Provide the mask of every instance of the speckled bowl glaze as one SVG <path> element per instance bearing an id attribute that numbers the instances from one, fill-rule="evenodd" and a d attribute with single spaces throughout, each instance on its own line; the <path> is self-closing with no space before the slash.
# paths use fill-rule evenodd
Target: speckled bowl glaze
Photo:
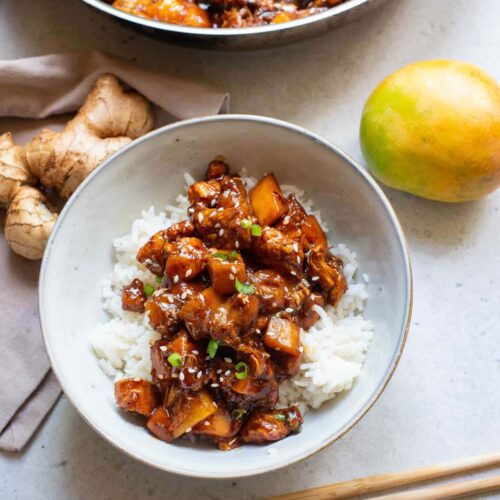
<path id="1" fill-rule="evenodd" d="M 126 453 L 146 463 L 167 471 L 198 477 L 217 478 L 242 477 L 270 471 L 297 462 L 333 442 L 355 425 L 380 396 L 398 363 L 408 330 L 411 308 L 411 271 L 405 239 L 393 210 L 380 188 L 364 170 L 334 145 L 299 127 L 269 118 L 241 115 L 224 115 L 180 122 L 151 132 L 114 155 L 84 181 L 63 209 L 47 245 L 40 278 L 40 312 L 43 335 L 52 366 L 67 396 L 89 424 L 107 440 Z M 258 176 L 272 170 L 281 182 L 300 186 L 322 211 L 322 216 L 332 228 L 330 239 L 346 243 L 357 252 L 361 273 L 369 273 L 369 298 L 364 315 L 377 326 L 362 373 L 351 390 L 306 416 L 302 432 L 272 445 L 272 454 L 267 446 L 247 446 L 228 452 L 221 452 L 206 443 L 181 441 L 168 445 L 149 434 L 140 420 L 121 414 L 114 402 L 113 383 L 101 370 L 89 344 L 89 332 L 97 322 L 105 319 L 100 300 L 100 283 L 113 267 L 111 240 L 129 232 L 131 222 L 140 215 L 141 210 L 153 204 L 159 209 L 184 190 L 183 173 L 187 171 L 196 178 L 201 178 L 209 161 L 217 155 L 225 156 L 234 171 L 246 167 L 251 175 Z"/>

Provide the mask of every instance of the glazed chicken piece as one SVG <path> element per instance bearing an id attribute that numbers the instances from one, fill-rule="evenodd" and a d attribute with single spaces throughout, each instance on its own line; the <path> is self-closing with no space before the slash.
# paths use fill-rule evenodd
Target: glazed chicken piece
<path id="1" fill-rule="evenodd" d="M 157 389 L 148 381 L 136 378 L 125 378 L 115 382 L 115 398 L 119 407 L 126 411 L 140 414 L 149 417 L 160 401 Z"/>
<path id="2" fill-rule="evenodd" d="M 302 234 L 301 228 L 306 218 L 306 213 L 302 206 L 295 197 L 294 195 L 289 195 L 286 200 L 286 211 L 276 224 L 275 227 L 288 236 L 296 241 L 300 242 Z"/>
<path id="3" fill-rule="evenodd" d="M 263 410 L 254 411 L 242 429 L 240 435 L 241 440 L 246 443 L 264 444 L 267 442 L 272 442 L 280 440 L 288 436 L 289 434 L 298 432 L 303 422 L 303 420 L 299 410 L 295 405 L 285 409 Z"/>
<path id="4" fill-rule="evenodd" d="M 213 179 L 217 179 L 221 177 L 229 174 L 229 167 L 224 161 L 215 159 L 210 163 L 206 173 L 206 179 L 208 180 Z M 212 4 L 214 2 L 208 2 Z"/>
<path id="5" fill-rule="evenodd" d="M 181 281 L 175 284 L 170 282 L 169 292 L 177 297 L 185 303 L 192 299 L 196 296 L 202 292 L 207 288 L 207 284 L 201 279 L 197 279 L 190 282 Z"/>
<path id="6" fill-rule="evenodd" d="M 172 431 L 172 422 L 169 414 L 163 406 L 159 406 L 155 408 L 148 420 L 146 425 L 148 429 L 153 435 L 159 439 L 168 443 L 172 442 L 174 439 Z"/>
<path id="7" fill-rule="evenodd" d="M 185 237 L 191 237 L 195 236 L 195 229 L 193 223 L 189 220 L 185 220 L 177 223 L 172 224 L 165 232 L 166 238 L 169 242 L 173 242 Z"/>
<path id="8" fill-rule="evenodd" d="M 243 259 L 239 253 L 235 251 L 223 250 L 216 250 L 209 254 L 207 266 L 210 278 L 213 287 L 216 292 L 222 294 L 227 295 L 235 293 L 236 280 L 243 283 L 246 281 L 246 268 Z"/>
<path id="9" fill-rule="evenodd" d="M 313 248 L 308 254 L 307 263 L 307 269 L 308 275 L 313 283 L 318 283 L 325 296 L 326 301 L 332 305 L 336 305 L 347 289 L 347 283 L 342 271 L 342 261 L 338 258 L 330 254 Z"/>
<path id="10" fill-rule="evenodd" d="M 267 266 L 269 266 L 286 275 L 299 278 L 303 275 L 304 254 L 301 245 L 277 229 L 272 227 L 266 227 L 262 229 L 262 234 L 260 238 L 256 238 L 252 247 L 256 256 Z"/>
<path id="11" fill-rule="evenodd" d="M 202 388 L 203 382 L 203 373 L 205 364 L 204 357 L 204 353 L 201 353 L 197 345 L 184 329 L 172 340 L 158 340 L 151 347 L 152 377 L 154 382 L 164 389 L 175 380 L 182 389 L 196 391 Z"/>
<path id="12" fill-rule="evenodd" d="M 293 312 L 294 314 L 298 313 L 307 299 L 311 293 L 311 286 L 309 282 L 304 279 L 299 280 L 301 281 L 287 281 L 286 292 L 286 300 L 285 309 L 288 313 Z"/>
<path id="13" fill-rule="evenodd" d="M 133 312 L 142 313 L 145 309 L 145 305 L 147 298 L 146 294 L 144 290 L 144 285 L 142 281 L 138 279 L 134 279 L 130 284 L 123 287 L 122 292 L 122 309 Z"/>
<path id="14" fill-rule="evenodd" d="M 285 287 L 286 283 L 283 277 L 277 272 L 271 269 L 264 269 L 249 274 L 249 280 L 255 287 L 255 292 L 259 299 L 260 303 L 260 314 L 267 315 L 279 311 L 285 308 L 286 300 L 287 300 Z"/>
<path id="15" fill-rule="evenodd" d="M 188 198 L 191 204 L 189 211 L 198 234 L 212 246 L 219 248 L 236 249 L 244 249 L 250 246 L 252 239 L 250 227 L 254 221 L 248 201 L 246 191 L 240 178 L 226 175 L 216 180 L 213 179 L 195 183 L 188 189 Z"/>
<path id="16" fill-rule="evenodd" d="M 221 192 L 221 186 L 219 180 L 209 179 L 210 180 L 196 182 L 188 188 L 188 197 L 191 207 L 188 211 L 191 214 L 200 209 L 215 207 Z M 198 217 L 194 217 L 195 221 Z"/>
<path id="17" fill-rule="evenodd" d="M 196 340 L 201 340 L 206 339 L 210 336 L 210 332 L 216 323 L 216 315 L 219 308 L 223 303 L 225 299 L 222 295 L 216 293 L 213 287 L 209 287 L 189 301 L 183 306 L 180 312 L 180 319 L 184 321 L 185 325 L 192 337 Z"/>
<path id="18" fill-rule="evenodd" d="M 273 407 L 276 403 L 278 399 L 279 391 L 278 383 L 275 377 L 274 369 L 270 360 L 266 364 L 266 368 L 265 377 L 260 378 L 248 377 L 240 380 L 233 375 L 228 379 L 223 377 L 223 382 L 219 382 L 220 384 L 219 390 L 224 396 L 224 400 L 233 405 L 249 411 L 253 408 L 264 408 Z"/>
<path id="19" fill-rule="evenodd" d="M 187 281 L 194 279 L 205 269 L 208 255 L 207 249 L 200 239 L 192 237 L 183 237 L 168 246 L 168 256 L 166 261 L 165 274 L 174 284 L 184 280 Z"/>
<path id="20" fill-rule="evenodd" d="M 210 337 L 218 342 L 232 346 L 238 346 L 240 331 L 248 329 L 255 323 L 258 312 L 258 300 L 255 296 L 242 293 L 235 294 L 227 299 L 216 293 L 214 289 L 210 287 L 186 304 L 181 310 L 179 316 L 185 323 L 187 329 L 194 339 L 198 340 Z"/>
<path id="21" fill-rule="evenodd" d="M 326 304 L 323 296 L 318 293 L 312 292 L 306 299 L 300 311 L 299 318 L 299 323 L 301 328 L 307 330 L 313 326 L 320 318 L 317 312 L 314 311 L 313 306 L 318 305 L 322 307 Z"/>
<path id="22" fill-rule="evenodd" d="M 136 257 L 137 261 L 143 264 L 154 274 L 158 276 L 163 276 L 166 262 L 168 254 L 166 254 L 164 248 L 168 243 L 167 232 L 164 230 L 160 230 L 151 237 L 139 250 Z"/>
<path id="23" fill-rule="evenodd" d="M 166 289 L 159 289 L 146 301 L 145 308 L 151 327 L 163 336 L 169 336 L 177 332 L 181 325 L 181 321 L 178 315 L 184 303 L 178 296 L 170 292 Z"/>

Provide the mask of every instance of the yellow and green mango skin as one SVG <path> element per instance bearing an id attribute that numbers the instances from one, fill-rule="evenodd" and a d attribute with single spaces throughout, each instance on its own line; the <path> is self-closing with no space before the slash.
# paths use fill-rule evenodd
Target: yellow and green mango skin
<path id="1" fill-rule="evenodd" d="M 365 105 L 361 121 L 360 138 L 363 155 L 373 174 L 386 185 L 429 199 L 447 202 L 459 202 L 473 200 L 492 192 L 500 186 L 500 86 L 483 71 L 469 64 L 456 61 L 436 60 L 416 63 L 403 68 L 391 75 L 380 84 L 371 95 Z"/>

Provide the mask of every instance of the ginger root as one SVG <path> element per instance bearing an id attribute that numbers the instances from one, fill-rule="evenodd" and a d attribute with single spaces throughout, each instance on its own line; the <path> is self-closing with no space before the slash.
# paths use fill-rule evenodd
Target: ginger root
<path id="1" fill-rule="evenodd" d="M 15 190 L 23 184 L 30 184 L 36 181 L 26 167 L 25 163 L 24 148 L 16 146 L 11 133 L 6 133 L 0 136 L 0 206 L 7 206 L 12 197 Z"/>
<path id="2" fill-rule="evenodd" d="M 38 181 L 41 185 L 55 190 L 62 198 L 67 199 L 84 179 L 104 160 L 136 138 L 150 131 L 153 126 L 153 117 L 149 102 L 136 91 L 126 91 L 114 75 L 104 74 L 98 78 L 95 86 L 74 118 L 69 121 L 62 132 L 44 129 L 23 148 L 15 144 L 10 133 L 0 136 L 0 205 L 7 205 L 5 236 L 13 251 L 29 259 L 40 259 L 57 216 L 43 194 L 35 187 L 29 187 Z"/>

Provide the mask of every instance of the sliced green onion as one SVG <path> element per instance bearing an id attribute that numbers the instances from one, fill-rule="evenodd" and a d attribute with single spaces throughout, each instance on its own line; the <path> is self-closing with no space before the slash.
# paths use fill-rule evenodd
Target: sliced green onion
<path id="1" fill-rule="evenodd" d="M 255 290 L 253 285 L 243 283 L 236 278 L 235 285 L 236 290 L 240 293 L 242 293 L 250 295 L 254 294 Z"/>
<path id="2" fill-rule="evenodd" d="M 261 236 L 262 234 L 262 228 L 260 225 L 256 224 L 252 224 L 251 227 L 251 232 L 252 236 Z"/>
<path id="3" fill-rule="evenodd" d="M 283 422 L 287 420 L 286 415 L 279 413 L 277 414 L 275 414 L 275 418 L 280 421 L 284 421 Z"/>
<path id="4" fill-rule="evenodd" d="M 238 420 L 243 417 L 243 416 L 246 412 L 246 410 L 242 408 L 237 408 L 232 411 L 232 417 L 236 420 Z"/>
<path id="5" fill-rule="evenodd" d="M 234 262 L 238 260 L 240 256 L 239 253 L 233 250 L 229 253 L 228 261 L 229 260 L 230 262 Z"/>
<path id="6" fill-rule="evenodd" d="M 143 290 L 146 296 L 149 297 L 155 292 L 155 288 L 151 285 L 150 284 L 146 284 L 145 286 L 144 284 Z"/>
<path id="7" fill-rule="evenodd" d="M 237 379 L 242 380 L 247 378 L 248 374 L 248 368 L 247 364 L 243 362 L 239 362 L 235 367 L 235 375 Z"/>
<path id="8" fill-rule="evenodd" d="M 156 276 L 155 281 L 160 284 L 162 283 L 163 279 L 163 277 L 161 276 Z"/>
<path id="9" fill-rule="evenodd" d="M 216 252 L 212 254 L 212 257 L 220 259 L 224 261 L 228 260 L 228 254 L 224 252 Z"/>
<path id="10" fill-rule="evenodd" d="M 249 229 L 251 227 L 252 223 L 250 219 L 243 219 L 240 224 L 241 224 L 241 227 L 245 229 Z"/>
<path id="11" fill-rule="evenodd" d="M 206 351 L 209 357 L 213 359 L 215 356 L 219 346 L 218 342 L 212 339 L 208 342 L 207 349 Z"/>
<path id="12" fill-rule="evenodd" d="M 175 367 L 177 367 L 181 366 L 182 362 L 182 357 L 179 353 L 173 352 L 175 353 L 170 354 L 167 359 L 170 364 Z"/>

